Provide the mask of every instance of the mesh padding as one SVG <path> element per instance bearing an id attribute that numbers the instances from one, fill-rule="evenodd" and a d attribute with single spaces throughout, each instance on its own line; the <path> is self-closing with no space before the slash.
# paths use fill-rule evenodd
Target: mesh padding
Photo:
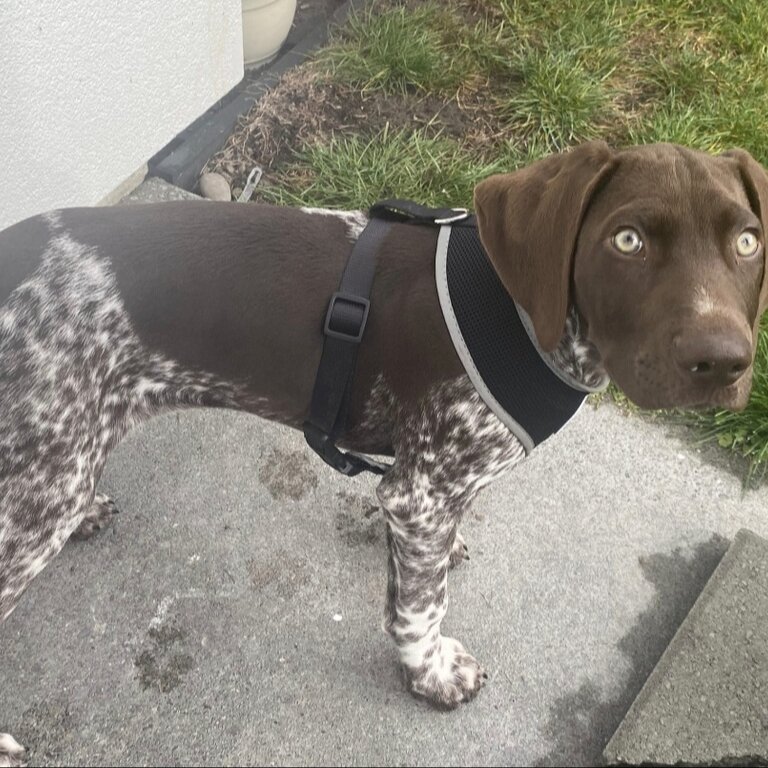
<path id="1" fill-rule="evenodd" d="M 585 399 L 585 393 L 569 386 L 548 367 L 531 341 L 522 323 L 514 302 L 500 281 L 483 248 L 476 229 L 472 227 L 452 227 L 447 262 L 447 282 L 452 306 L 462 334 L 477 369 L 486 385 L 498 402 L 529 435 L 535 444 L 539 444 L 558 430 L 573 416 Z"/>

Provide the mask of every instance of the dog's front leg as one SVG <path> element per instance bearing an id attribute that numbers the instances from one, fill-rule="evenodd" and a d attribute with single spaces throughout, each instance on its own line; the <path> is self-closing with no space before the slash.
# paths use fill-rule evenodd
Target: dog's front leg
<path id="1" fill-rule="evenodd" d="M 467 555 L 458 533 L 459 521 L 480 489 L 525 457 L 523 446 L 485 405 L 466 377 L 437 386 L 427 397 L 409 407 L 398 407 L 392 438 L 396 461 L 381 481 L 377 492 L 388 522 L 389 582 L 385 629 L 396 642 L 411 691 L 439 708 L 451 709 L 473 698 L 488 678 L 483 669 L 458 641 L 441 635 L 440 628 L 447 606 L 447 577 L 449 566 Z"/>
<path id="2" fill-rule="evenodd" d="M 442 709 L 452 709 L 473 698 L 487 679 L 485 671 L 457 640 L 441 635 L 440 626 L 447 609 L 447 576 L 464 500 L 447 495 L 431 483 L 425 474 L 401 472 L 396 466 L 379 485 L 378 494 L 387 516 L 389 556 L 388 591 L 385 628 L 397 645 L 409 688 L 413 694 Z"/>
<path id="3" fill-rule="evenodd" d="M 16 741 L 10 734 L 4 733 L 0 733 L 0 768 L 23 765 L 25 749 L 20 745 Z"/>

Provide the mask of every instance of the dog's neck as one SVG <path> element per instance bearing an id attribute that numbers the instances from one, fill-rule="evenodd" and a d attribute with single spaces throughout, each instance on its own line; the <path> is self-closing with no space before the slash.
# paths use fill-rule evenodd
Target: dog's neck
<path id="1" fill-rule="evenodd" d="M 602 363 L 601 355 L 595 346 L 587 338 L 584 332 L 584 324 L 574 306 L 570 308 L 566 321 L 565 331 L 556 349 L 549 354 L 551 362 L 559 369 L 575 379 L 584 386 L 593 389 L 601 389 L 608 385 L 609 377 Z"/>

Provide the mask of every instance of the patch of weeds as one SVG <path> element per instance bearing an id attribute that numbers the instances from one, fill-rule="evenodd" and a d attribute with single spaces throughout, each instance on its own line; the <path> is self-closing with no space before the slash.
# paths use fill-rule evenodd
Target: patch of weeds
<path id="1" fill-rule="evenodd" d="M 625 142 L 629 144 L 645 144 L 659 142 L 670 142 L 709 152 L 722 152 L 728 144 L 725 134 L 717 129 L 713 112 L 702 111 L 700 104 L 694 105 L 679 102 L 674 96 L 663 102 L 642 122 L 629 127 Z"/>
<path id="2" fill-rule="evenodd" d="M 629 143 L 648 143 L 656 141 L 668 141 L 714 153 L 733 147 L 745 148 L 764 164 L 768 159 L 768 83 L 750 78 L 742 63 L 735 61 L 721 61 L 711 68 L 702 68 L 700 75 L 701 89 L 695 90 L 695 73 L 692 67 L 685 76 L 674 78 L 656 107 L 650 110 L 643 120 L 629 127 L 626 138 Z"/>
<path id="3" fill-rule="evenodd" d="M 741 87 L 731 87 L 722 89 L 718 97 L 714 100 L 713 119 L 716 127 L 726 138 L 727 147 L 741 147 L 751 152 L 760 163 L 768 164 L 768 81 L 764 78 L 753 78 L 749 68 L 743 61 L 734 67 L 734 80 L 738 79 Z"/>
<path id="4" fill-rule="evenodd" d="M 627 20 L 621 10 L 621 4 L 613 0 L 563 0 L 557 4 L 540 0 L 489 0 L 485 4 L 487 12 L 498 16 L 514 40 L 519 44 L 527 45 L 559 54 L 565 52 L 577 53 L 583 66 L 593 73 L 604 75 L 620 62 L 622 48 L 626 42 Z"/>
<path id="5" fill-rule="evenodd" d="M 729 0 L 725 2 L 718 0 L 641 0 L 635 7 L 634 14 L 638 21 L 667 36 L 673 36 L 691 41 L 700 49 L 728 51 L 734 55 L 764 58 L 767 52 L 765 32 L 768 27 L 768 7 L 752 0 Z"/>
<path id="6" fill-rule="evenodd" d="M 497 148 L 496 154 L 504 172 L 510 172 L 524 167 L 544 157 L 550 153 L 550 148 L 548 142 L 540 136 L 532 135 L 526 140 L 522 141 L 515 138 L 509 139 Z"/>
<path id="7" fill-rule="evenodd" d="M 604 86 L 604 78 L 596 77 L 585 68 L 575 53 L 526 47 L 519 55 L 515 67 L 520 79 L 520 85 L 500 104 L 500 111 L 524 137 L 537 136 L 544 139 L 552 150 L 561 150 L 574 143 L 599 136 L 598 122 L 604 119 L 609 99 Z"/>
<path id="8" fill-rule="evenodd" d="M 494 100 L 500 120 L 524 141 L 533 136 L 545 140 L 551 150 L 561 150 L 572 144 L 603 134 L 614 110 L 614 75 L 621 61 L 625 37 L 623 20 L 617 11 L 617 4 L 609 0 L 565 0 L 565 4 L 502 0 L 494 10 L 488 2 L 487 12 L 498 19 L 499 28 L 504 30 L 507 58 L 506 79 L 500 81 Z"/>
<path id="9" fill-rule="evenodd" d="M 352 14 L 339 42 L 319 54 L 318 62 L 327 66 L 337 80 L 352 84 L 363 91 L 382 89 L 391 93 L 404 93 L 411 89 L 441 91 L 455 90 L 467 76 L 468 57 L 456 55 L 456 50 L 448 45 L 449 32 L 457 26 L 456 16 L 435 3 L 427 3 L 412 9 L 401 7 L 390 8 L 381 13 L 375 13 L 372 6 L 365 12 Z"/>
<path id="10" fill-rule="evenodd" d="M 693 49 L 690 45 L 684 45 L 680 48 L 670 49 L 652 53 L 642 75 L 658 92 L 662 98 L 674 98 L 681 101 L 690 102 L 695 99 L 704 91 L 716 91 L 721 83 L 720 62 L 711 54 Z"/>
<path id="11" fill-rule="evenodd" d="M 428 137 L 421 132 L 392 131 L 386 128 L 368 140 L 358 136 L 333 138 L 328 143 L 309 145 L 298 153 L 294 162 L 284 167 L 278 176 L 276 186 L 264 190 L 264 195 L 276 202 L 308 206 L 361 209 L 380 199 L 399 197 L 414 199 L 427 205 L 470 205 L 475 184 L 484 177 L 505 169 L 499 161 L 481 162 L 452 139 Z"/>
<path id="12" fill-rule="evenodd" d="M 737 56 L 747 57 L 768 65 L 768 45 L 765 32 L 768 27 L 768 5 L 750 0 L 731 0 L 726 3 L 714 3 L 715 25 L 715 33 L 720 44 Z"/>
<path id="13" fill-rule="evenodd" d="M 607 388 L 600 392 L 593 393 L 588 396 L 589 403 L 596 407 L 608 402 L 612 403 L 617 406 L 623 412 L 627 414 L 638 414 L 640 410 L 623 392 L 618 386 L 611 382 Z M 646 414 L 657 415 L 661 411 L 651 411 Z"/>

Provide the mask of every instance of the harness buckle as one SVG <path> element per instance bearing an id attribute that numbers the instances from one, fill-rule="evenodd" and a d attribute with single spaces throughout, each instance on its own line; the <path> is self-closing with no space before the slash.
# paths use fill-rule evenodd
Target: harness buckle
<path id="1" fill-rule="evenodd" d="M 325 335 L 355 344 L 360 343 L 366 326 L 371 302 L 366 298 L 343 292 L 335 292 L 331 298 L 325 319 L 324 330 Z M 356 309 L 362 314 L 355 316 L 349 311 Z"/>
<path id="2" fill-rule="evenodd" d="M 364 471 L 370 471 L 376 474 L 383 475 L 391 466 L 353 453 L 344 453 L 337 448 L 332 437 L 314 424 L 306 420 L 303 425 L 303 431 L 306 439 L 311 448 L 331 467 L 346 476 L 354 476 Z"/>
<path id="3" fill-rule="evenodd" d="M 453 208 L 451 215 L 441 218 L 434 219 L 434 225 L 443 225 L 461 221 L 469 217 L 469 211 L 465 208 Z"/>

